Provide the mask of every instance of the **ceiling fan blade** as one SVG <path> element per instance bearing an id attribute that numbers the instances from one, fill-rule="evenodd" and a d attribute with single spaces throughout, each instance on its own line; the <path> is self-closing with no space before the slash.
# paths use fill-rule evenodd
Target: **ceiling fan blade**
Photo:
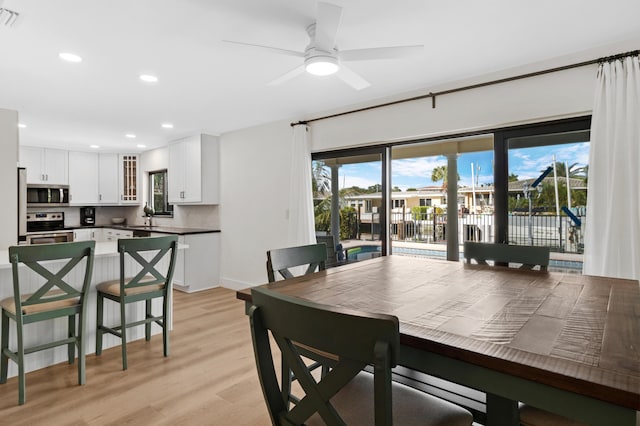
<path id="1" fill-rule="evenodd" d="M 423 45 L 409 45 L 407 46 L 400 46 L 386 47 L 372 48 L 348 50 L 339 52 L 339 56 L 342 61 L 359 61 L 366 60 L 389 59 L 395 59 L 402 58 L 418 54 L 422 52 L 424 47 Z"/>
<path id="2" fill-rule="evenodd" d="M 342 63 L 339 70 L 336 75 L 342 80 L 346 83 L 352 87 L 357 90 L 361 90 L 365 88 L 370 86 L 370 83 L 363 78 L 359 75 L 347 67 Z"/>
<path id="3" fill-rule="evenodd" d="M 330 52 L 335 48 L 336 37 L 342 14 L 342 7 L 330 3 L 318 2 L 317 5 L 317 12 L 315 30 L 315 44 L 317 48 Z"/>
<path id="4" fill-rule="evenodd" d="M 305 72 L 305 68 L 304 64 L 293 69 L 272 81 L 267 84 L 267 85 L 271 86 L 278 85 L 282 83 L 292 79 L 297 76 Z"/>
<path id="5" fill-rule="evenodd" d="M 300 57 L 304 57 L 304 52 L 300 52 L 291 50 L 274 47 L 255 44 L 241 42 L 228 40 L 222 40 L 223 42 L 228 43 L 251 47 L 253 48 L 257 48 L 269 50 L 276 53 L 291 56 Z"/>

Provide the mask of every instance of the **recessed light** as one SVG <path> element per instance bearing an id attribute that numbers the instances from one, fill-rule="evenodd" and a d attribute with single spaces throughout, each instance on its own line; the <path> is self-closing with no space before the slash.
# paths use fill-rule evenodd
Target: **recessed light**
<path id="1" fill-rule="evenodd" d="M 142 144 L 137 144 L 137 146 L 136 144 L 137 148 L 146 148 L 146 145 Z"/>
<path id="2" fill-rule="evenodd" d="M 72 62 L 77 63 L 82 61 L 81 57 L 75 54 L 66 52 L 63 52 L 59 54 L 60 58 L 69 62 Z"/>
<path id="3" fill-rule="evenodd" d="M 18 127 L 21 128 L 25 128 L 28 126 L 22 123 L 18 123 Z"/>
<path id="4" fill-rule="evenodd" d="M 128 133 L 130 134 L 126 134 L 125 137 L 131 139 L 137 138 L 136 137 L 136 135 L 134 134 Z"/>
<path id="5" fill-rule="evenodd" d="M 169 123 L 164 123 L 160 126 L 163 128 L 167 129 L 171 129 L 175 126 L 173 124 Z"/>
<path id="6" fill-rule="evenodd" d="M 158 82 L 158 78 L 156 76 L 147 74 L 142 74 L 138 77 L 143 81 L 149 83 L 154 83 Z"/>
<path id="7" fill-rule="evenodd" d="M 95 145 L 90 145 L 90 148 L 96 149 L 101 148 L 99 147 L 101 146 L 97 145 L 93 144 Z"/>

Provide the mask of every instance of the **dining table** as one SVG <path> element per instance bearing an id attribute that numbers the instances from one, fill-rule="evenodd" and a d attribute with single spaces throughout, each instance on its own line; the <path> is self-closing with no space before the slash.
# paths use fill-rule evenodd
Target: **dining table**
<path id="1" fill-rule="evenodd" d="M 486 394 L 486 425 L 518 425 L 518 406 L 523 403 L 593 425 L 635 426 L 640 423 L 640 288 L 638 281 L 567 273 L 535 271 L 398 255 L 390 255 L 337 267 L 290 279 L 263 285 L 274 291 L 318 303 L 372 313 L 381 313 L 398 316 L 401 342 L 399 365 L 475 389 Z M 237 291 L 237 298 L 251 306 L 251 289 Z"/>

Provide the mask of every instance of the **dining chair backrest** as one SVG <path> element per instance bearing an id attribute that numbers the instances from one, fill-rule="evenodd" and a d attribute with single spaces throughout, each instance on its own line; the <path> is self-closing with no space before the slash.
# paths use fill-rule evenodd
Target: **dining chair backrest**
<path id="1" fill-rule="evenodd" d="M 12 267 L 15 310 L 16 314 L 22 313 L 21 323 L 25 324 L 44 319 L 64 316 L 84 305 L 91 280 L 94 255 L 95 241 L 78 242 L 9 247 L 9 256 Z M 31 286 L 31 280 L 21 281 L 19 270 L 20 264 L 25 265 L 44 279 L 35 290 Z M 73 277 L 72 272 L 77 268 L 82 268 L 82 284 L 74 286 L 66 280 L 66 276 Z M 50 270 L 48 261 L 67 260 L 66 264 L 60 269 Z M 28 297 L 24 296 L 25 289 L 30 293 Z M 79 263 L 86 259 L 86 264 Z"/>
<path id="2" fill-rule="evenodd" d="M 344 424 L 340 413 L 336 411 L 331 399 L 335 395 L 368 365 L 372 365 L 374 373 L 373 395 L 365 395 L 361 398 L 374 398 L 374 417 L 376 425 L 392 424 L 391 368 L 396 365 L 399 354 L 399 323 L 395 316 L 357 312 L 330 306 L 318 304 L 291 297 L 263 288 L 253 288 L 252 292 L 252 306 L 249 311 L 253 345 L 260 382 L 273 424 L 303 424 L 316 412 L 326 424 Z M 275 371 L 268 331 L 270 331 L 287 364 L 293 370 L 306 394 L 289 412 L 282 397 Z M 297 348 L 298 342 L 338 356 L 338 361 L 327 374 L 316 380 L 311 374 Z"/>
<path id="3" fill-rule="evenodd" d="M 268 250 L 267 253 L 267 273 L 269 282 L 276 282 L 276 273 L 278 273 L 285 279 L 293 278 L 294 276 L 290 269 L 294 267 L 308 265 L 304 273 L 305 276 L 318 270 L 324 270 L 326 267 L 327 253 L 327 249 L 324 243 L 315 244 Z"/>
<path id="4" fill-rule="evenodd" d="M 317 243 L 324 243 L 326 246 L 326 267 L 330 267 L 336 265 L 338 261 L 335 239 L 333 235 L 317 235 L 316 238 Z"/>
<path id="5" fill-rule="evenodd" d="M 539 266 L 540 270 L 545 271 L 549 268 L 550 251 L 549 247 L 531 246 L 525 246 L 464 241 L 464 255 L 468 264 L 473 258 L 477 263 L 486 265 L 488 261 L 492 261 L 496 264 L 505 264 L 514 263 L 521 264 L 520 269 L 534 269 L 535 266 Z"/>
<path id="6" fill-rule="evenodd" d="M 120 283 L 121 289 L 120 294 L 124 297 L 128 294 L 135 294 L 150 286 L 159 286 L 165 294 L 169 291 L 175 265 L 175 259 L 177 255 L 177 236 L 165 236 L 161 237 L 118 239 L 118 250 L 120 254 Z M 129 258 L 133 260 L 138 270 L 132 278 L 127 277 L 126 262 Z M 168 253 L 169 261 L 166 267 L 160 268 L 160 262 Z M 151 256 L 148 260 L 142 255 L 146 252 L 152 252 Z"/>

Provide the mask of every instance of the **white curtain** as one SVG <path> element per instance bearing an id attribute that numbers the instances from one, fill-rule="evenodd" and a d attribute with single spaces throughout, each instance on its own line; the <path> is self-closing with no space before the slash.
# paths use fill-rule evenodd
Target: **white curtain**
<path id="1" fill-rule="evenodd" d="M 293 131 L 291 153 L 291 172 L 289 194 L 289 219 L 288 236 L 289 246 L 307 245 L 316 243 L 313 207 L 311 153 L 310 144 L 308 136 L 308 126 L 301 124 L 292 126 Z"/>
<path id="2" fill-rule="evenodd" d="M 603 63 L 598 70 L 597 86 L 592 119 L 590 157 L 589 161 L 587 217 L 585 235 L 584 274 L 636 279 L 640 279 L 640 74 L 639 57 L 635 55 Z"/>

